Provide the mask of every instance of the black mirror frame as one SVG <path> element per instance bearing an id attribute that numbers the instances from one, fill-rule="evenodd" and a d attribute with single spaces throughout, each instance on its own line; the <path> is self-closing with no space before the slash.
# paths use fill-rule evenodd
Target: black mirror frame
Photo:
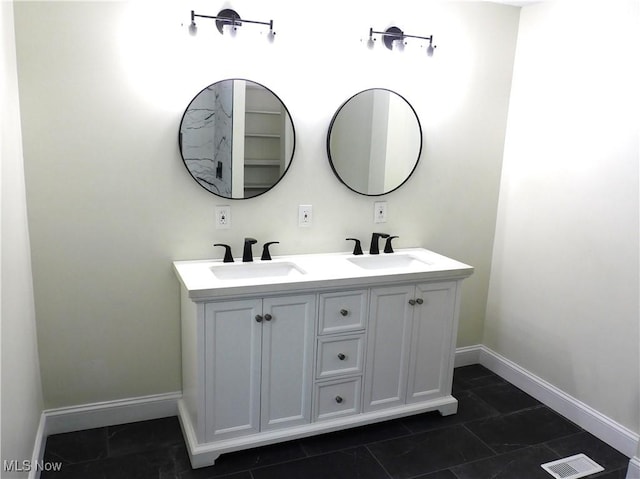
<path id="1" fill-rule="evenodd" d="M 212 83 L 201 89 L 191 100 L 187 106 L 182 116 L 178 130 L 178 144 L 181 158 L 185 167 L 189 174 L 200 187 L 209 193 L 221 198 L 232 200 L 248 200 L 259 197 L 270 191 L 284 178 L 288 172 L 295 155 L 296 145 L 296 133 L 293 118 L 288 108 L 281 98 L 270 89 L 262 84 L 253 80 L 237 77 L 232 78 L 226 78 Z M 292 136 L 292 145 L 291 156 L 287 165 L 280 178 L 267 189 L 255 195 L 247 197 L 239 198 L 229 197 L 218 194 L 212 191 L 202 184 L 192 173 L 185 160 L 182 149 L 182 126 L 185 117 L 190 106 L 197 97 L 204 91 L 216 84 L 226 81 L 235 81 L 238 80 L 248 82 L 258 85 L 271 93 L 281 104 L 289 118 L 291 124 Z"/>
<path id="2" fill-rule="evenodd" d="M 376 197 L 385 195 L 397 190 L 401 187 L 408 181 L 415 171 L 422 156 L 423 138 L 423 134 L 421 124 L 417 113 L 411 104 L 405 97 L 394 91 L 387 88 L 369 88 L 356 93 L 349 98 L 337 109 L 332 118 L 328 130 L 326 140 L 326 149 L 328 158 L 332 171 L 342 184 L 352 191 L 363 196 Z M 341 111 L 352 99 L 361 94 L 372 90 L 380 90 L 387 91 L 396 95 L 402 99 L 409 107 L 414 114 L 418 127 L 420 137 L 419 142 L 418 154 L 413 167 L 404 180 L 399 185 L 392 189 L 381 193 L 369 194 L 371 193 L 364 193 L 355 189 L 344 181 L 337 171 L 331 153 L 330 142 L 332 130 L 337 117 Z"/>

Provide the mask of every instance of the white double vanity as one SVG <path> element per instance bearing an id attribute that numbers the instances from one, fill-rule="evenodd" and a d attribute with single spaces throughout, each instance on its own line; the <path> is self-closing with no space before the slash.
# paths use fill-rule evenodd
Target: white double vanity
<path id="1" fill-rule="evenodd" d="M 462 280 L 472 274 L 474 268 L 425 249 L 413 248 L 380 255 L 318 254 L 275 257 L 270 261 L 224 263 L 219 261 L 176 261 L 174 267 L 181 284 L 181 309 L 183 397 L 179 404 L 180 420 L 193 468 L 214 464 L 219 454 L 435 410 L 446 416 L 457 411 L 457 401 L 451 394 L 456 335 Z"/>

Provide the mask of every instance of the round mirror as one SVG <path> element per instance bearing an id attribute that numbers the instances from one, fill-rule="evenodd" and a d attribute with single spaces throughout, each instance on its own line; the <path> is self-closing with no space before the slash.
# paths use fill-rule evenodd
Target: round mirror
<path id="1" fill-rule="evenodd" d="M 255 82 L 242 79 L 227 79 L 212 84 L 198 93 L 189 104 L 182 118 L 179 133 L 179 146 L 184 163 L 191 176 L 204 188 L 214 194 L 225 198 L 240 199 L 255 197 L 269 190 L 284 176 L 292 160 L 295 147 L 295 132 L 291 117 L 285 105 L 271 90 Z"/>
<path id="2" fill-rule="evenodd" d="M 329 128 L 327 139 L 327 150 L 331 166 L 338 179 L 352 190 L 363 195 L 376 196 L 388 193 L 398 188 L 408 180 L 418 163 L 422 146 L 422 130 L 417 114 L 407 100 L 395 92 L 385 89 L 369 89 L 356 94 L 345 102 L 334 115 Z"/>

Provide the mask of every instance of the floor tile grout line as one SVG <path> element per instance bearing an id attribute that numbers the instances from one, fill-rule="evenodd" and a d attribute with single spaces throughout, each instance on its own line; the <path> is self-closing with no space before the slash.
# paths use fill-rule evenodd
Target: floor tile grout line
<path id="1" fill-rule="evenodd" d="M 512 384 L 498 377 L 497 378 L 501 379 L 501 380 L 494 383 L 486 384 L 481 384 L 458 389 L 456 392 L 473 391 L 482 389 L 486 389 L 498 386 L 510 385 L 514 386 Z"/>
<path id="2" fill-rule="evenodd" d="M 223 475 L 222 479 L 227 475 L 238 474 L 244 472 L 250 472 L 253 478 L 253 472 L 259 470 L 268 468 L 274 466 L 280 466 L 308 459 L 315 458 L 326 455 L 328 455 L 361 448 L 365 449 L 383 469 L 388 478 L 388 479 L 392 479 L 392 477 L 371 451 L 370 451 L 366 445 L 354 445 L 356 446 L 351 446 L 306 457 L 301 457 L 283 461 L 281 462 L 277 462 L 247 469 L 238 470 L 228 474 Z"/>
<path id="3" fill-rule="evenodd" d="M 438 425 L 421 430 L 417 431 L 412 431 L 411 435 L 421 434 L 433 431 L 441 430 L 449 428 L 456 426 L 464 426 L 467 424 L 495 418 L 506 415 L 503 413 L 501 413 L 496 409 L 487 403 L 483 401 L 479 397 L 475 396 L 476 400 L 486 406 L 493 414 L 482 417 L 459 421 L 448 424 Z"/>
<path id="4" fill-rule="evenodd" d="M 497 459 L 507 455 L 517 453 L 519 454 L 531 449 L 542 446 L 545 447 L 552 452 L 557 455 L 556 451 L 552 451 L 547 447 L 541 443 L 539 444 L 529 445 L 519 449 L 508 451 L 501 453 L 494 454 L 493 456 L 489 456 L 477 459 L 463 463 L 457 464 L 453 466 L 449 466 L 447 469 L 457 478 L 459 476 L 452 470 L 455 468 L 469 465 L 491 459 Z"/>
<path id="5" fill-rule="evenodd" d="M 304 445 L 302 440 L 298 440 L 297 442 L 300 448 L 304 454 L 307 458 L 312 456 Z"/>
<path id="6" fill-rule="evenodd" d="M 493 454 L 494 457 L 499 455 L 498 454 L 494 449 L 481 438 L 476 434 L 469 428 L 468 429 L 467 424 L 461 424 L 461 426 L 475 438 L 488 448 Z"/>
<path id="7" fill-rule="evenodd" d="M 418 479 L 425 476 L 425 474 L 427 475 L 431 475 L 437 473 L 448 471 L 452 474 L 453 474 L 456 479 L 459 477 L 450 469 L 455 466 L 450 466 L 444 468 L 431 471 L 425 473 L 425 472 L 420 473 L 416 475 L 410 477 L 405 479 Z"/>
<path id="8" fill-rule="evenodd" d="M 578 436 L 583 434 L 587 431 L 583 430 L 578 431 L 568 435 L 556 438 L 551 439 L 541 444 L 543 444 L 549 449 L 559 456 L 559 458 L 561 457 L 561 453 L 554 448 L 548 443 L 555 441 L 559 439 L 566 439 L 572 436 Z"/>
<path id="9" fill-rule="evenodd" d="M 472 395 L 472 399 L 477 402 L 485 406 L 490 410 L 496 413 L 494 416 L 488 416 L 491 417 L 500 416 L 504 414 L 472 390 L 469 390 L 468 393 Z M 468 421 L 462 421 L 465 423 L 473 421 L 475 419 L 472 419 Z"/>
<path id="10" fill-rule="evenodd" d="M 44 454 L 49 454 L 55 457 L 58 461 L 63 463 L 63 467 L 66 466 L 72 466 L 92 463 L 104 461 L 110 458 L 109 452 L 108 439 L 108 435 L 106 435 L 106 426 L 101 428 L 95 428 L 105 430 L 105 440 L 104 447 L 105 457 L 100 457 L 82 460 L 76 461 L 69 461 L 63 456 L 55 452 L 47 451 L 47 445 L 45 442 L 45 449 Z M 73 434 L 73 432 L 69 433 L 61 433 L 64 434 Z"/>
<path id="11" fill-rule="evenodd" d="M 337 452 L 345 450 L 352 449 L 356 447 L 367 447 L 370 445 L 378 444 L 384 442 L 397 439 L 404 438 L 418 434 L 411 431 L 408 427 L 401 423 L 402 426 L 407 432 L 403 434 L 382 439 L 364 442 L 339 448 L 321 452 L 314 454 L 309 452 L 302 446 L 303 450 L 307 455 L 307 457 L 315 457 L 334 452 Z M 402 421 L 402 418 L 399 418 L 398 421 Z"/>
<path id="12" fill-rule="evenodd" d="M 404 426 L 411 431 L 407 436 L 422 434 L 427 432 L 445 429 L 459 424 L 461 423 L 454 423 L 452 424 L 436 425 L 432 427 L 422 430 L 416 430 L 418 431 L 411 430 L 409 426 Z M 406 436 L 402 436 L 402 437 L 406 437 Z M 395 438 L 391 438 L 389 439 L 393 439 Z"/>
<path id="13" fill-rule="evenodd" d="M 383 464 L 381 462 L 377 456 L 370 450 L 368 446 L 364 446 L 364 447 L 370 455 L 382 469 L 385 474 L 386 474 L 388 479 L 393 479 L 393 477 Z"/>
<path id="14" fill-rule="evenodd" d="M 519 452 L 523 452 L 528 449 L 536 447 L 544 447 L 555 455 L 556 455 L 558 459 L 561 458 L 561 454 L 549 445 L 548 442 L 567 438 L 576 435 L 584 433 L 586 431 L 582 430 L 568 434 L 557 436 L 552 439 L 545 441 L 527 445 L 521 448 L 502 452 L 497 452 L 470 429 L 463 423 L 463 427 L 492 451 L 494 452 L 494 456 L 489 456 L 497 458 L 507 454 Z M 456 466 L 473 463 L 488 458 L 482 458 L 480 459 L 457 465 Z M 536 408 L 527 408 L 531 410 Z M 528 410 L 526 408 L 520 411 Z M 505 414 L 500 416 L 507 416 Z"/>
<path id="15" fill-rule="evenodd" d="M 106 457 L 108 458 L 112 457 L 112 453 L 110 443 L 109 425 L 104 428 L 105 432 L 105 436 L 106 446 L 105 445 L 106 453 Z"/>
<path id="16" fill-rule="evenodd" d="M 465 425 L 473 423 L 478 423 L 482 421 L 489 420 L 493 418 L 499 417 L 503 417 L 505 418 L 510 416 L 528 411 L 532 411 L 532 410 L 544 408 L 548 409 L 553 412 L 549 407 L 541 403 L 540 404 L 533 406 L 520 409 L 513 411 L 505 412 L 501 412 L 496 409 L 492 407 L 498 414 L 494 416 L 490 416 L 483 418 L 479 418 L 470 420 L 464 422 Z"/>

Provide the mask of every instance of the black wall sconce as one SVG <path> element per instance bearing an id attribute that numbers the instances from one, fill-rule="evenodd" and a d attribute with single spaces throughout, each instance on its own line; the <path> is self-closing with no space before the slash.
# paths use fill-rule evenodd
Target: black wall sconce
<path id="1" fill-rule="evenodd" d="M 191 14 L 191 23 L 189 27 L 189 32 L 192 36 L 197 34 L 197 26 L 195 22 L 195 18 L 203 18 L 215 20 L 216 26 L 218 30 L 221 34 L 224 34 L 224 26 L 230 26 L 230 35 L 235 36 L 238 27 L 242 26 L 243 23 L 265 25 L 269 25 L 269 32 L 267 36 L 269 41 L 274 41 L 275 33 L 273 30 L 273 20 L 266 22 L 242 19 L 236 11 L 231 9 L 222 9 L 216 16 L 204 15 L 195 13 L 192 9 Z"/>
<path id="2" fill-rule="evenodd" d="M 371 49 L 374 47 L 375 41 L 374 35 L 382 35 L 382 39 L 386 47 L 391 50 L 396 49 L 402 50 L 404 47 L 406 38 L 415 38 L 429 41 L 426 51 L 429 57 L 433 56 L 434 50 L 436 47 L 433 43 L 433 35 L 427 37 L 414 35 L 405 34 L 401 29 L 395 26 L 391 26 L 385 32 L 375 31 L 371 27 L 369 33 L 369 38 L 366 45 Z"/>

